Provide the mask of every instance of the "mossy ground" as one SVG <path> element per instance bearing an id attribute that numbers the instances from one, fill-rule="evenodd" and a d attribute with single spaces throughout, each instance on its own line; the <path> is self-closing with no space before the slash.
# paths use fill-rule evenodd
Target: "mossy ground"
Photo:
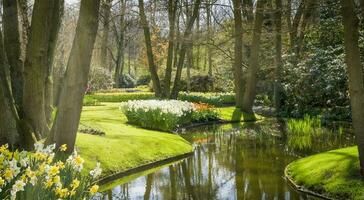
<path id="1" fill-rule="evenodd" d="M 287 168 L 288 173 L 294 181 L 295 183 L 308 189 L 336 199 L 364 199 L 364 182 L 360 179 L 357 147 L 355 146 L 326 152 L 300 159 L 289 164 Z"/>
<path id="2" fill-rule="evenodd" d="M 142 165 L 167 158 L 187 153 L 192 151 L 191 144 L 178 135 L 143 129 L 127 124 L 127 119 L 119 109 L 120 103 L 102 103 L 102 106 L 92 106 L 84 107 L 81 118 L 81 123 L 88 126 L 102 130 L 107 134 L 103 136 L 92 135 L 79 133 L 77 137 L 76 146 L 81 155 L 85 160 L 85 167 L 89 170 L 95 166 L 96 162 L 100 162 L 103 169 L 103 176 L 106 176 Z"/>

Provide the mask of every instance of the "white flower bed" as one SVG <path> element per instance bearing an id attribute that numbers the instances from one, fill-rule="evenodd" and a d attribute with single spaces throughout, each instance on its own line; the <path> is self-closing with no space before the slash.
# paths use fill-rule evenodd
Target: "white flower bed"
<path id="1" fill-rule="evenodd" d="M 158 110 L 162 113 L 167 114 L 172 114 L 181 117 L 187 113 L 190 113 L 196 110 L 193 104 L 193 103 L 185 101 L 173 100 L 131 100 L 133 101 L 128 101 L 125 106 L 125 110 L 134 112 L 139 110 L 143 110 L 145 112 L 154 111 Z"/>

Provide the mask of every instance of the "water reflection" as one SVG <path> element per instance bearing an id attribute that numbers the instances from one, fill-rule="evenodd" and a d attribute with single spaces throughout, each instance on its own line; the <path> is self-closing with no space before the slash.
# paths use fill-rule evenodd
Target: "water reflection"
<path id="1" fill-rule="evenodd" d="M 211 126 L 193 130 L 183 136 L 195 145 L 194 155 L 182 161 L 163 168 L 146 176 L 140 177 L 126 184 L 117 186 L 99 196 L 98 199 L 112 200 L 119 199 L 169 199 L 173 200 L 182 199 L 263 199 L 282 199 L 286 200 L 293 199 L 306 199 L 311 198 L 302 195 L 291 189 L 282 177 L 284 168 L 288 163 L 300 156 L 315 152 L 348 145 L 353 141 L 344 138 L 344 142 L 339 134 L 337 137 L 325 137 L 321 134 L 319 139 L 311 140 L 311 150 L 301 152 L 288 145 L 286 136 L 282 131 L 282 124 L 275 122 L 270 121 L 250 124 L 239 124 L 220 126 Z"/>

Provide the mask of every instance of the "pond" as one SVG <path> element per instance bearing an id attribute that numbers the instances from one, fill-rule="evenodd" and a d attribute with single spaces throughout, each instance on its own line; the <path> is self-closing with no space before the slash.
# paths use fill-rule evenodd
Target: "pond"
<path id="1" fill-rule="evenodd" d="M 300 144 L 295 136 L 284 133 L 286 123 L 273 120 L 266 120 L 254 123 L 220 125 L 211 125 L 198 128 L 187 131 L 180 135 L 193 144 L 195 148 L 193 155 L 183 160 L 128 177 L 113 182 L 107 185 L 105 191 L 99 195 L 98 199 L 196 199 L 283 199 L 287 200 L 294 199 L 312 199 L 314 198 L 299 193 L 290 187 L 284 178 L 284 169 L 287 164 L 300 157 L 327 150 L 353 145 L 353 139 L 350 135 L 340 132 L 335 132 L 325 129 L 318 134 L 303 137 L 304 145 Z"/>

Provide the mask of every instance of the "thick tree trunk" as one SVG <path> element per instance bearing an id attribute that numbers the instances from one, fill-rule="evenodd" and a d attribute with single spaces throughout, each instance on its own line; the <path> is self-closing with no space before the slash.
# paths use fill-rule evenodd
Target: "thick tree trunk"
<path id="1" fill-rule="evenodd" d="M 243 45 L 242 40 L 243 36 L 242 19 L 242 7 L 241 0 L 233 0 L 233 9 L 235 30 L 234 31 L 235 46 L 234 53 L 234 79 L 235 89 L 236 107 L 242 108 L 243 96 L 243 92 L 242 78 L 243 71 L 242 73 L 243 51 L 242 53 L 243 49 L 242 50 Z"/>
<path id="2" fill-rule="evenodd" d="M 103 26 L 101 42 L 101 50 L 100 54 L 101 58 L 101 65 L 103 68 L 111 70 L 108 65 L 108 51 L 109 33 L 110 28 L 109 23 L 110 25 L 110 20 L 111 6 L 112 0 L 104 0 L 101 6 L 102 7 L 103 19 L 102 17 Z"/>
<path id="3" fill-rule="evenodd" d="M 183 35 L 181 47 L 179 54 L 179 57 L 177 65 L 177 69 L 175 77 L 174 84 L 171 94 L 171 99 L 176 99 L 178 96 L 180 88 L 180 83 L 182 71 L 183 66 L 187 49 L 189 45 L 188 42 L 190 40 L 191 32 L 192 34 L 192 29 L 194 22 L 197 17 L 199 8 L 201 3 L 201 0 L 197 0 L 194 2 L 194 6 L 191 18 L 190 19 L 187 24 L 185 31 Z"/>
<path id="4" fill-rule="evenodd" d="M 242 111 L 246 112 L 247 113 L 253 113 L 253 104 L 255 99 L 256 91 L 257 77 L 257 73 L 259 66 L 259 59 L 260 43 L 261 33 L 263 21 L 263 11 L 265 0 L 258 0 L 257 2 L 257 6 L 255 15 L 254 26 L 253 38 L 252 43 L 251 54 L 249 62 L 249 66 L 247 72 L 246 86 L 245 89 L 243 98 Z"/>
<path id="5" fill-rule="evenodd" d="M 164 80 L 163 97 L 167 98 L 170 94 L 170 90 L 172 74 L 173 55 L 174 47 L 175 32 L 176 22 L 177 5 L 178 1 L 176 0 L 169 0 L 168 3 L 168 12 L 169 26 L 168 47 L 167 58 L 165 75 Z"/>
<path id="6" fill-rule="evenodd" d="M 92 54 L 98 26 L 100 0 L 81 0 L 80 12 L 74 40 L 67 66 L 65 77 L 65 81 L 62 88 L 58 109 L 52 130 L 51 138 L 48 140 L 55 143 L 59 146 L 63 144 L 67 144 L 69 153 L 73 151 L 76 139 L 76 135 L 80 119 L 80 113 L 81 115 L 83 97 L 86 89 Z"/>
<path id="7" fill-rule="evenodd" d="M 275 0 L 276 7 L 275 20 L 275 30 L 276 28 L 275 35 L 275 58 L 274 87 L 274 98 L 275 106 L 278 113 L 281 110 L 282 102 L 282 87 L 281 83 L 282 69 L 282 9 L 283 11 L 282 4 L 282 0 Z"/>
<path id="8" fill-rule="evenodd" d="M 19 29 L 20 25 L 18 15 L 19 17 L 19 8 L 18 1 L 14 0 L 3 0 L 3 16 L 4 38 L 4 43 L 7 59 L 10 66 L 11 86 L 12 92 L 17 106 L 19 111 L 23 110 L 22 109 L 23 87 L 23 59 L 21 55 L 21 34 Z"/>
<path id="9" fill-rule="evenodd" d="M 139 2 L 138 7 L 139 5 L 139 12 L 141 23 L 143 27 L 144 34 L 146 47 L 147 51 L 147 55 L 149 68 L 153 85 L 154 92 L 157 97 L 161 97 L 161 91 L 162 93 L 160 82 L 157 71 L 156 66 L 154 61 L 154 57 L 152 48 L 150 31 L 147 19 L 145 13 L 144 8 L 144 4 L 143 0 L 138 0 Z"/>
<path id="10" fill-rule="evenodd" d="M 341 0 L 344 30 L 344 34 L 345 50 L 346 54 L 345 58 L 347 66 L 349 79 L 349 89 L 351 105 L 352 115 L 352 119 L 355 136 L 357 142 L 359 155 L 360 167 L 360 172 L 362 177 L 364 177 L 364 110 L 364 101 L 363 68 L 360 58 L 360 52 L 358 43 L 359 39 L 358 26 L 359 28 L 359 20 L 355 13 L 354 4 L 354 0 Z"/>
<path id="11" fill-rule="evenodd" d="M 26 58 L 24 68 L 24 76 L 23 99 L 24 118 L 29 127 L 39 139 L 45 137 L 49 131 L 46 119 L 45 108 L 45 83 L 48 64 L 48 52 L 49 38 L 50 36 L 49 31 L 51 27 L 50 21 L 51 19 L 51 11 L 53 7 L 53 2 L 46 0 L 36 0 L 34 4 L 32 19 L 32 24 L 26 54 Z"/>
<path id="12" fill-rule="evenodd" d="M 9 146 L 14 146 L 20 144 L 20 135 L 18 129 L 17 117 L 12 110 L 13 103 L 13 99 L 11 99 L 10 93 L 10 87 L 8 83 L 6 72 L 5 57 L 4 52 L 3 39 L 1 29 L 0 32 L 0 146 L 7 143 L 11 145 Z M 14 106 L 14 108 L 16 114 L 16 110 Z"/>
<path id="13" fill-rule="evenodd" d="M 48 55 L 47 76 L 45 82 L 45 108 L 47 124 L 51 125 L 52 120 L 53 102 L 54 97 L 53 94 L 53 69 L 55 52 L 58 36 L 59 30 L 62 22 L 62 18 L 64 13 L 64 0 L 54 0 L 51 16 L 51 25 L 49 34 L 50 34 L 49 38 Z"/>
<path id="14" fill-rule="evenodd" d="M 124 69 L 125 47 L 124 43 L 125 25 L 125 16 L 126 6 L 126 2 L 125 0 L 121 0 L 120 13 L 120 22 L 119 20 L 120 32 L 118 36 L 116 29 L 115 31 L 115 35 L 118 39 L 117 59 L 116 64 L 115 71 L 114 80 L 116 87 L 119 87 L 120 85 L 120 77 L 122 74 Z"/>

